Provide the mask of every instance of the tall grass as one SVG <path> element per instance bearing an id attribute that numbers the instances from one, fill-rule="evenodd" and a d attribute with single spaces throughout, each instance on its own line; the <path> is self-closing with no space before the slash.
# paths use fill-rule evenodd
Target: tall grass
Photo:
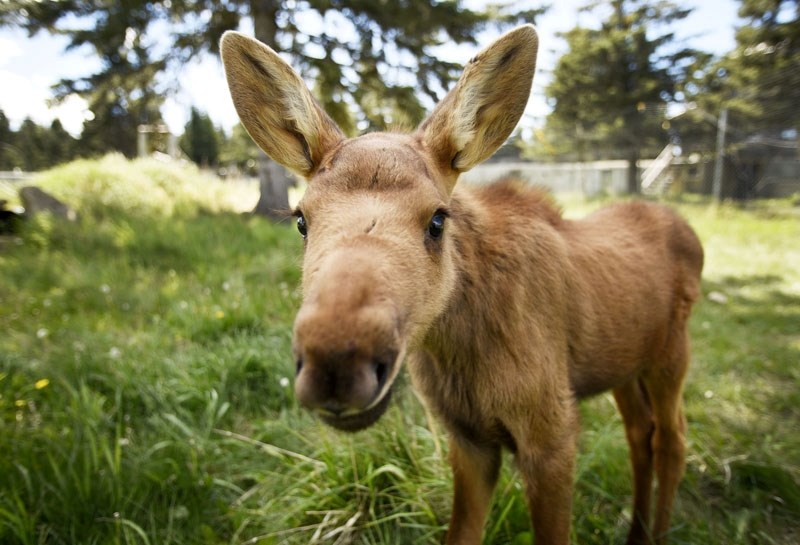
<path id="1" fill-rule="evenodd" d="M 301 246 L 294 229 L 230 212 L 224 184 L 196 179 L 198 172 L 170 166 L 148 170 L 141 163 L 111 157 L 99 162 L 80 162 L 47 174 L 42 183 L 80 211 L 82 220 L 74 225 L 43 217 L 27 225 L 21 236 L 0 244 L 0 543 L 250 543 L 283 544 L 318 543 L 436 543 L 442 539 L 449 515 L 451 487 L 444 432 L 428 418 L 409 387 L 402 387 L 392 408 L 377 426 L 351 437 L 327 429 L 296 406 L 291 392 L 290 327 L 297 306 Z M 751 210 L 694 203 L 678 205 L 702 237 L 708 253 L 703 292 L 714 297 L 699 304 L 693 321 L 694 355 L 686 393 L 690 450 L 688 470 L 676 503 L 672 543 L 795 544 L 800 536 L 800 455 L 798 369 L 800 343 L 800 222 L 786 203 Z M 609 396 L 601 396 L 582 405 L 583 424 L 573 522 L 574 543 L 623 543 L 630 515 L 631 480 L 622 425 Z M 532 542 L 523 493 L 509 456 L 494 501 L 484 542 L 520 545 Z M 100 171 L 111 164 L 118 180 L 137 179 L 136 191 L 126 192 Z M 571 203 L 569 213 L 596 206 Z"/>

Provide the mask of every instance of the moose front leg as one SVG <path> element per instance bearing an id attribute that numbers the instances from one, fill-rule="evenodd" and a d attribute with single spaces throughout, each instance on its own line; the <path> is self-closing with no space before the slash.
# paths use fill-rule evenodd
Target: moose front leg
<path id="1" fill-rule="evenodd" d="M 524 480 L 526 492 L 534 533 L 536 545 L 567 545 L 569 542 L 574 471 L 578 430 L 576 408 L 571 405 L 559 413 L 551 414 L 549 419 L 536 418 L 538 425 L 532 426 L 524 441 L 519 441 L 516 462 Z"/>
<path id="2" fill-rule="evenodd" d="M 457 438 L 450 438 L 450 458 L 454 479 L 454 499 L 450 524 L 445 541 L 446 545 L 480 545 L 482 537 L 484 523 L 498 477 L 501 463 L 501 454 L 500 447 L 495 445 L 479 446 Z"/>

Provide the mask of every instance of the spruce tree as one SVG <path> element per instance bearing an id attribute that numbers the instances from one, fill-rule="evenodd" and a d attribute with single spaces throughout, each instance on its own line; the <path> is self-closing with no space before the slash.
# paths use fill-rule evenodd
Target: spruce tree
<path id="1" fill-rule="evenodd" d="M 628 163 L 628 191 L 634 194 L 639 188 L 637 162 L 644 154 L 655 155 L 668 141 L 664 130 L 667 104 L 673 97 L 684 67 L 690 62 L 695 53 L 677 43 L 674 33 L 664 29 L 671 23 L 685 18 L 691 11 L 668 1 L 653 2 L 642 0 L 609 0 L 593 2 L 584 7 L 584 11 L 607 13 L 598 28 L 575 27 L 561 36 L 567 41 L 568 50 L 558 61 L 546 93 L 554 109 L 545 122 L 550 146 L 560 155 L 582 160 L 603 158 L 626 159 Z"/>

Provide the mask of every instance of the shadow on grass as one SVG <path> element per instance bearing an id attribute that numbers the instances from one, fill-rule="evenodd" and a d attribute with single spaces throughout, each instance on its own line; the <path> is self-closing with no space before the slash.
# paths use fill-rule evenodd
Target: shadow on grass
<path id="1" fill-rule="evenodd" d="M 761 274 L 759 275 L 737 276 L 727 275 L 716 281 L 705 280 L 704 285 L 710 289 L 719 290 L 736 289 L 754 285 L 767 286 L 773 286 L 783 282 L 783 277 L 775 274 Z"/>

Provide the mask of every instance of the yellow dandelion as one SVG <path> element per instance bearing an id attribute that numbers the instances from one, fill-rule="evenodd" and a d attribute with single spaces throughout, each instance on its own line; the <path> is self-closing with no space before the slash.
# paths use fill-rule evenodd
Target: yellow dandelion
<path id="1" fill-rule="evenodd" d="M 49 379 L 45 378 L 38 380 L 35 384 L 35 389 L 40 390 L 48 386 L 50 383 Z"/>
<path id="2" fill-rule="evenodd" d="M 25 406 L 26 405 L 26 401 L 24 400 L 16 400 L 15 403 L 16 407 L 18 407 L 20 408 Z"/>
<path id="3" fill-rule="evenodd" d="M 224 317 L 225 316 L 225 312 L 221 310 L 217 310 L 215 314 L 216 318 L 220 319 Z"/>

